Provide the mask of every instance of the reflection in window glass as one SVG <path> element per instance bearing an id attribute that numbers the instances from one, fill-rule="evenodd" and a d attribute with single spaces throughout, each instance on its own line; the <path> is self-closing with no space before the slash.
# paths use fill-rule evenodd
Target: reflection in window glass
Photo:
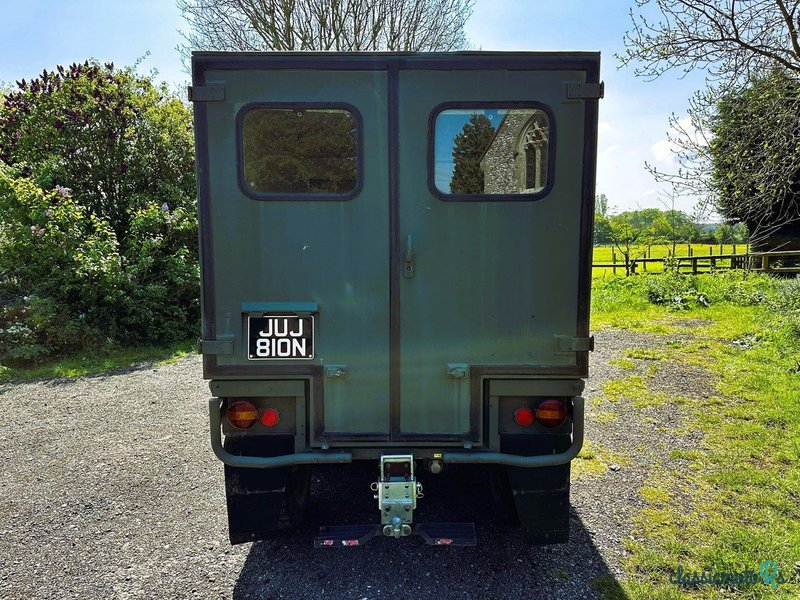
<path id="1" fill-rule="evenodd" d="M 355 190 L 357 177 L 357 124 L 353 113 L 342 109 L 287 109 L 267 108 L 249 110 L 244 116 L 242 125 L 244 181 L 250 190 L 257 193 L 344 194 Z"/>
<path id="2" fill-rule="evenodd" d="M 434 175 L 436 188 L 443 193 L 460 195 L 489 194 L 531 194 L 541 191 L 547 185 L 549 135 L 550 125 L 547 115 L 541 110 L 530 108 L 499 109 L 449 109 L 438 113 L 435 124 Z"/>

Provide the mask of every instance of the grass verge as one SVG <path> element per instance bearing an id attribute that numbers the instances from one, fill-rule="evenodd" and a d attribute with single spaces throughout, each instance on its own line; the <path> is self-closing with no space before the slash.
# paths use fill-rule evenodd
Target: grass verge
<path id="1" fill-rule="evenodd" d="M 20 381 L 44 378 L 71 378 L 129 367 L 143 362 L 169 363 L 197 352 L 197 341 L 193 340 L 180 342 L 165 346 L 149 346 L 114 349 L 105 351 L 81 353 L 31 367 L 17 367 L 0 365 L 0 382 Z"/>
<path id="2" fill-rule="evenodd" d="M 800 598 L 800 354 L 796 284 L 748 276 L 700 277 L 687 286 L 686 281 L 646 282 L 646 278 L 600 286 L 596 298 L 593 328 L 614 326 L 681 338 L 668 352 L 652 357 L 633 350 L 625 358 L 682 362 L 714 374 L 716 385 L 709 398 L 682 403 L 691 407 L 688 427 L 695 427 L 704 433 L 701 447 L 669 457 L 641 493 L 648 505 L 638 516 L 633 538 L 626 543 L 628 579 L 622 583 L 622 593 L 632 598 Z M 758 571 L 764 561 L 775 561 L 785 581 L 774 589 L 765 583 L 726 585 L 675 585 L 668 580 L 680 565 L 684 571 L 714 573 Z M 647 393 L 645 380 L 631 376 L 604 387 L 604 396 L 621 397 Z M 794 297 L 783 303 L 784 285 Z M 606 597 L 619 597 L 620 590 L 609 590 Z M 677 286 L 659 296 L 659 287 Z M 688 460 L 688 468 L 676 464 Z"/>

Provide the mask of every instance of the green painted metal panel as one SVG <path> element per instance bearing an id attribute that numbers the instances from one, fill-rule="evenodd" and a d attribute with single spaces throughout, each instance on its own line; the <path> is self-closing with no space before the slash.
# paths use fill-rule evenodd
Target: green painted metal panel
<path id="1" fill-rule="evenodd" d="M 448 378 L 447 363 L 574 367 L 577 355 L 556 353 L 555 335 L 575 335 L 577 329 L 581 200 L 584 140 L 584 103 L 565 100 L 565 82 L 583 80 L 583 72 L 467 71 L 401 71 L 399 87 L 400 170 L 399 201 L 401 240 L 412 236 L 415 256 L 415 277 L 400 280 L 401 366 L 400 431 L 405 433 L 458 434 L 470 431 L 468 381 Z M 470 102 L 533 101 L 549 106 L 556 122 L 550 125 L 556 132 L 555 173 L 552 190 L 538 201 L 446 201 L 434 195 L 427 185 L 429 117 L 436 106 L 453 101 Z"/>
<path id="2" fill-rule="evenodd" d="M 482 442 L 483 385 L 494 377 L 582 377 L 586 352 L 563 351 L 576 336 L 575 348 L 583 348 L 588 329 L 588 283 L 581 265 L 588 269 L 594 153 L 585 144 L 596 135 L 587 100 L 568 98 L 570 82 L 583 84 L 590 70 L 596 77 L 597 56 L 545 54 L 538 56 L 487 55 L 363 55 L 242 55 L 203 56 L 202 87 L 225 90 L 204 102 L 199 113 L 208 128 L 198 149 L 202 197 L 211 199 L 204 215 L 203 257 L 214 265 L 204 275 L 204 318 L 214 351 L 208 372 L 217 380 L 241 378 L 254 393 L 280 379 L 308 382 L 310 443 L 317 447 L 327 435 L 333 444 L 351 441 L 394 444 Z M 237 125 L 242 110 L 255 103 L 349 105 L 359 113 L 362 140 L 360 189 L 351 199 L 255 198 L 240 186 Z M 548 187 L 534 199 L 444 199 L 429 188 L 430 115 L 444 103 L 538 103 L 548 109 L 552 134 Z M 314 359 L 305 361 L 276 360 L 267 364 L 248 360 L 246 314 L 260 312 L 313 314 L 315 328 Z M 413 270 L 407 271 L 405 247 L 409 241 Z M 330 60 L 330 70 L 315 64 Z"/>
<path id="3" fill-rule="evenodd" d="M 233 335 L 236 348 L 235 354 L 217 356 L 218 366 L 257 366 L 247 359 L 244 307 L 282 306 L 319 307 L 315 319 L 315 356 L 310 365 L 347 365 L 346 377 L 325 381 L 325 432 L 386 433 L 389 429 L 389 351 L 388 196 L 386 72 L 380 71 L 343 71 L 313 72 L 289 70 L 210 70 L 206 72 L 206 83 L 225 86 L 225 102 L 207 103 L 209 169 L 214 275 L 213 288 L 217 337 Z M 238 185 L 236 119 L 242 108 L 251 103 L 344 103 L 354 106 L 361 115 L 363 143 L 363 189 L 351 200 L 294 200 L 290 196 L 272 201 L 249 198 Z M 288 361 L 273 361 L 270 366 L 292 363 Z"/>

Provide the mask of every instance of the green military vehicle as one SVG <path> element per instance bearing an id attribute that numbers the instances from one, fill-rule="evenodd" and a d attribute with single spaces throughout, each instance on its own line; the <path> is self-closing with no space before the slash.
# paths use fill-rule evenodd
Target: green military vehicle
<path id="1" fill-rule="evenodd" d="M 456 463 L 482 469 L 497 505 L 515 510 L 528 543 L 566 542 L 569 534 L 569 469 L 583 442 L 584 404 L 581 394 L 588 369 L 589 312 L 598 101 L 603 92 L 597 53 L 199 53 L 193 54 L 191 96 L 195 114 L 201 246 L 204 378 L 211 380 L 210 422 L 212 448 L 224 465 L 231 543 L 262 539 L 284 522 L 298 524 L 309 498 L 311 465 L 374 461 L 376 510 L 374 524 L 323 527 L 315 543 L 320 547 L 361 545 L 376 533 L 396 538 L 416 533 L 435 545 L 476 544 L 473 524 L 412 522 L 423 480 Z M 423 502 L 446 502 L 429 495 Z"/>

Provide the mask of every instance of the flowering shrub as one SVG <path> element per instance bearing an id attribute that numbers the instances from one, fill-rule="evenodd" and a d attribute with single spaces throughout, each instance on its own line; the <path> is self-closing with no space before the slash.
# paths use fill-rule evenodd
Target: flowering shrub
<path id="1" fill-rule="evenodd" d="M 84 349 L 106 346 L 173 342 L 196 334 L 199 318 L 199 277 L 191 115 L 181 101 L 132 71 L 86 63 L 43 74 L 32 82 L 18 81 L 18 90 L 0 97 L 0 362 L 28 362 Z"/>
<path id="2" fill-rule="evenodd" d="M 167 202 L 172 206 L 193 201 L 195 191 L 191 113 L 187 108 L 163 86 L 157 88 L 149 77 L 140 76 L 131 69 L 115 69 L 113 64 L 101 65 L 87 62 L 44 72 L 34 80 L 17 82 L 18 90 L 7 93 L 0 103 L 0 160 L 19 167 L 45 189 L 52 189 L 57 185 L 67 187 L 91 213 L 106 220 L 121 240 L 126 237 L 132 212 L 151 202 Z"/>

